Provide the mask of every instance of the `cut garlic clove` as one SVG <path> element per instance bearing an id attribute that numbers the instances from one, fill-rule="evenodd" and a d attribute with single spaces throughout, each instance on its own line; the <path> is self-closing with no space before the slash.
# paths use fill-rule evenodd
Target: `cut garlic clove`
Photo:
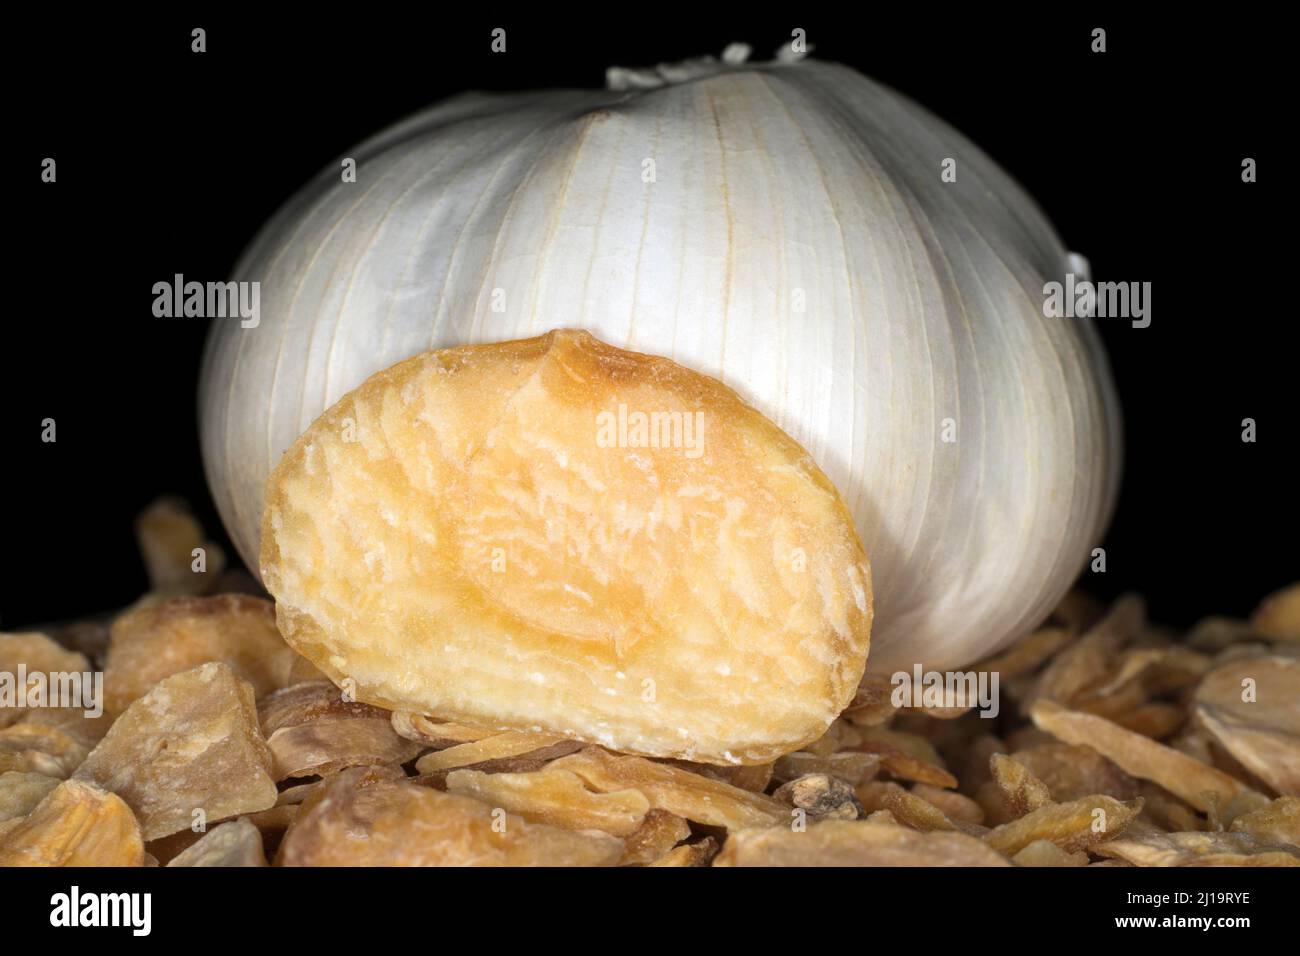
<path id="1" fill-rule="evenodd" d="M 555 734 L 628 752 L 722 764 L 763 763 L 818 738 L 852 698 L 865 666 L 871 617 L 870 571 L 847 511 L 832 485 L 796 443 L 720 383 L 667 361 L 606 346 L 586 333 L 560 331 L 536 339 L 423 354 L 378 374 L 318 419 L 288 452 L 269 482 L 261 567 L 287 641 L 340 684 L 350 680 L 359 700 L 469 724 Z"/>

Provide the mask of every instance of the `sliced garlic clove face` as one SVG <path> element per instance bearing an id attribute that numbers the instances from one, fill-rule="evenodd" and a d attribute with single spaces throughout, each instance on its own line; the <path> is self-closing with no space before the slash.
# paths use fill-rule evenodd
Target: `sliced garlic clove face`
<path id="1" fill-rule="evenodd" d="M 720 383 L 664 360 L 608 347 L 585 333 L 561 331 L 531 340 L 423 354 L 378 374 L 326 412 L 291 448 L 270 479 L 261 568 L 287 640 L 339 684 L 350 679 L 360 701 L 476 725 L 553 733 L 629 752 L 721 763 L 763 763 L 818 738 L 852 697 L 865 667 L 871 618 L 870 571 L 849 515 L 833 486 L 797 444 Z"/>

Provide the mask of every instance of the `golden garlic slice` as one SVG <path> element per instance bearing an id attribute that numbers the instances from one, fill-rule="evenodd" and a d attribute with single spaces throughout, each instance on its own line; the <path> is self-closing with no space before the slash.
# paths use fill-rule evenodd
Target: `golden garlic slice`
<path id="1" fill-rule="evenodd" d="M 656 357 L 619 350 L 580 332 L 556 331 L 535 339 L 425 353 L 378 373 L 323 414 L 290 448 L 269 480 L 260 561 L 286 639 L 339 684 L 350 681 L 358 700 L 471 724 L 557 734 L 629 752 L 718 763 L 763 763 L 818 738 L 852 698 L 865 667 L 871 618 L 870 569 L 847 511 L 834 487 L 797 443 L 718 381 Z"/>

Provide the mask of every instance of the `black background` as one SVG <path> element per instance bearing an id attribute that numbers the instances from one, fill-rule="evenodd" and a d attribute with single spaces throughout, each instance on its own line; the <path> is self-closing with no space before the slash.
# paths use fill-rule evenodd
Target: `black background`
<path id="1" fill-rule="evenodd" d="M 176 13 L 71 19 L 57 7 L 7 31 L 10 195 L 16 196 L 8 287 L 14 294 L 2 330 L 4 534 L 0 554 L 0 627 L 10 629 L 123 607 L 147 588 L 132 536 L 132 517 L 159 493 L 183 494 L 213 533 L 220 527 L 203 480 L 195 420 L 197 373 L 206 329 L 202 320 L 153 318 L 151 286 L 178 273 L 203 281 L 224 278 L 259 225 L 308 178 L 364 137 L 434 100 L 461 90 L 601 85 L 607 64 L 642 65 L 720 51 L 731 40 L 747 40 L 763 60 L 801 26 L 821 58 L 846 62 L 921 102 L 977 142 L 1037 197 L 1069 247 L 1089 256 L 1096 279 L 1152 282 L 1152 325 L 1139 331 L 1120 319 L 1100 323 L 1126 413 L 1126 476 L 1107 547 L 1108 573 L 1085 576 L 1085 587 L 1106 598 L 1131 589 L 1146 595 L 1155 619 L 1184 625 L 1207 613 L 1247 614 L 1262 595 L 1300 577 L 1297 542 L 1297 318 L 1286 294 L 1294 270 L 1282 204 L 1286 166 L 1273 144 L 1295 110 L 1280 77 L 1289 64 L 1281 28 L 1262 19 L 1155 20 L 1096 10 L 987 19 L 924 6 L 908 17 L 857 4 L 835 14 L 804 8 L 707 17 L 699 10 L 629 4 L 573 14 L 556 5 L 529 17 L 499 11 L 449 16 L 433 5 L 410 10 L 317 7 L 310 18 Z M 1241 160 L 1257 158 L 1261 182 L 1242 184 Z M 192 27 L 207 28 L 208 53 L 190 53 Z M 490 30 L 508 30 L 508 53 L 490 53 Z M 40 161 L 58 160 L 58 184 L 40 183 Z M 1090 53 L 1090 30 L 1107 28 L 1108 52 Z M 45 417 L 57 419 L 58 443 L 39 440 Z M 1258 420 L 1258 443 L 1239 439 L 1246 416 Z"/>

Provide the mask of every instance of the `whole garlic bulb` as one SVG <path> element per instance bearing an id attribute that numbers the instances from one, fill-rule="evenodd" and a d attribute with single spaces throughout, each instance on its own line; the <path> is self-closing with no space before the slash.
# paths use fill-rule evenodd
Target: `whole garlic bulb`
<path id="1" fill-rule="evenodd" d="M 1118 408 L 1096 334 L 1085 320 L 1044 317 L 1043 285 L 1067 272 L 1067 252 L 1030 198 L 978 148 L 922 108 L 846 67 L 807 60 L 748 65 L 730 48 L 726 57 L 641 72 L 610 70 L 610 90 L 463 95 L 412 117 L 357 147 L 355 183 L 342 183 L 338 165 L 325 170 L 275 215 L 246 251 L 233 279 L 261 282 L 260 323 L 216 320 L 203 365 L 200 410 L 205 466 L 217 506 L 243 558 L 255 568 L 265 480 L 283 452 L 321 412 L 377 370 L 424 350 L 528 337 L 559 327 L 583 328 L 614 345 L 664 356 L 724 381 L 801 443 L 842 492 L 872 563 L 877 602 L 869 669 L 956 668 L 992 652 L 1041 621 L 1072 583 L 1109 520 L 1118 480 Z M 955 160 L 955 183 L 940 177 L 948 159 Z"/>

